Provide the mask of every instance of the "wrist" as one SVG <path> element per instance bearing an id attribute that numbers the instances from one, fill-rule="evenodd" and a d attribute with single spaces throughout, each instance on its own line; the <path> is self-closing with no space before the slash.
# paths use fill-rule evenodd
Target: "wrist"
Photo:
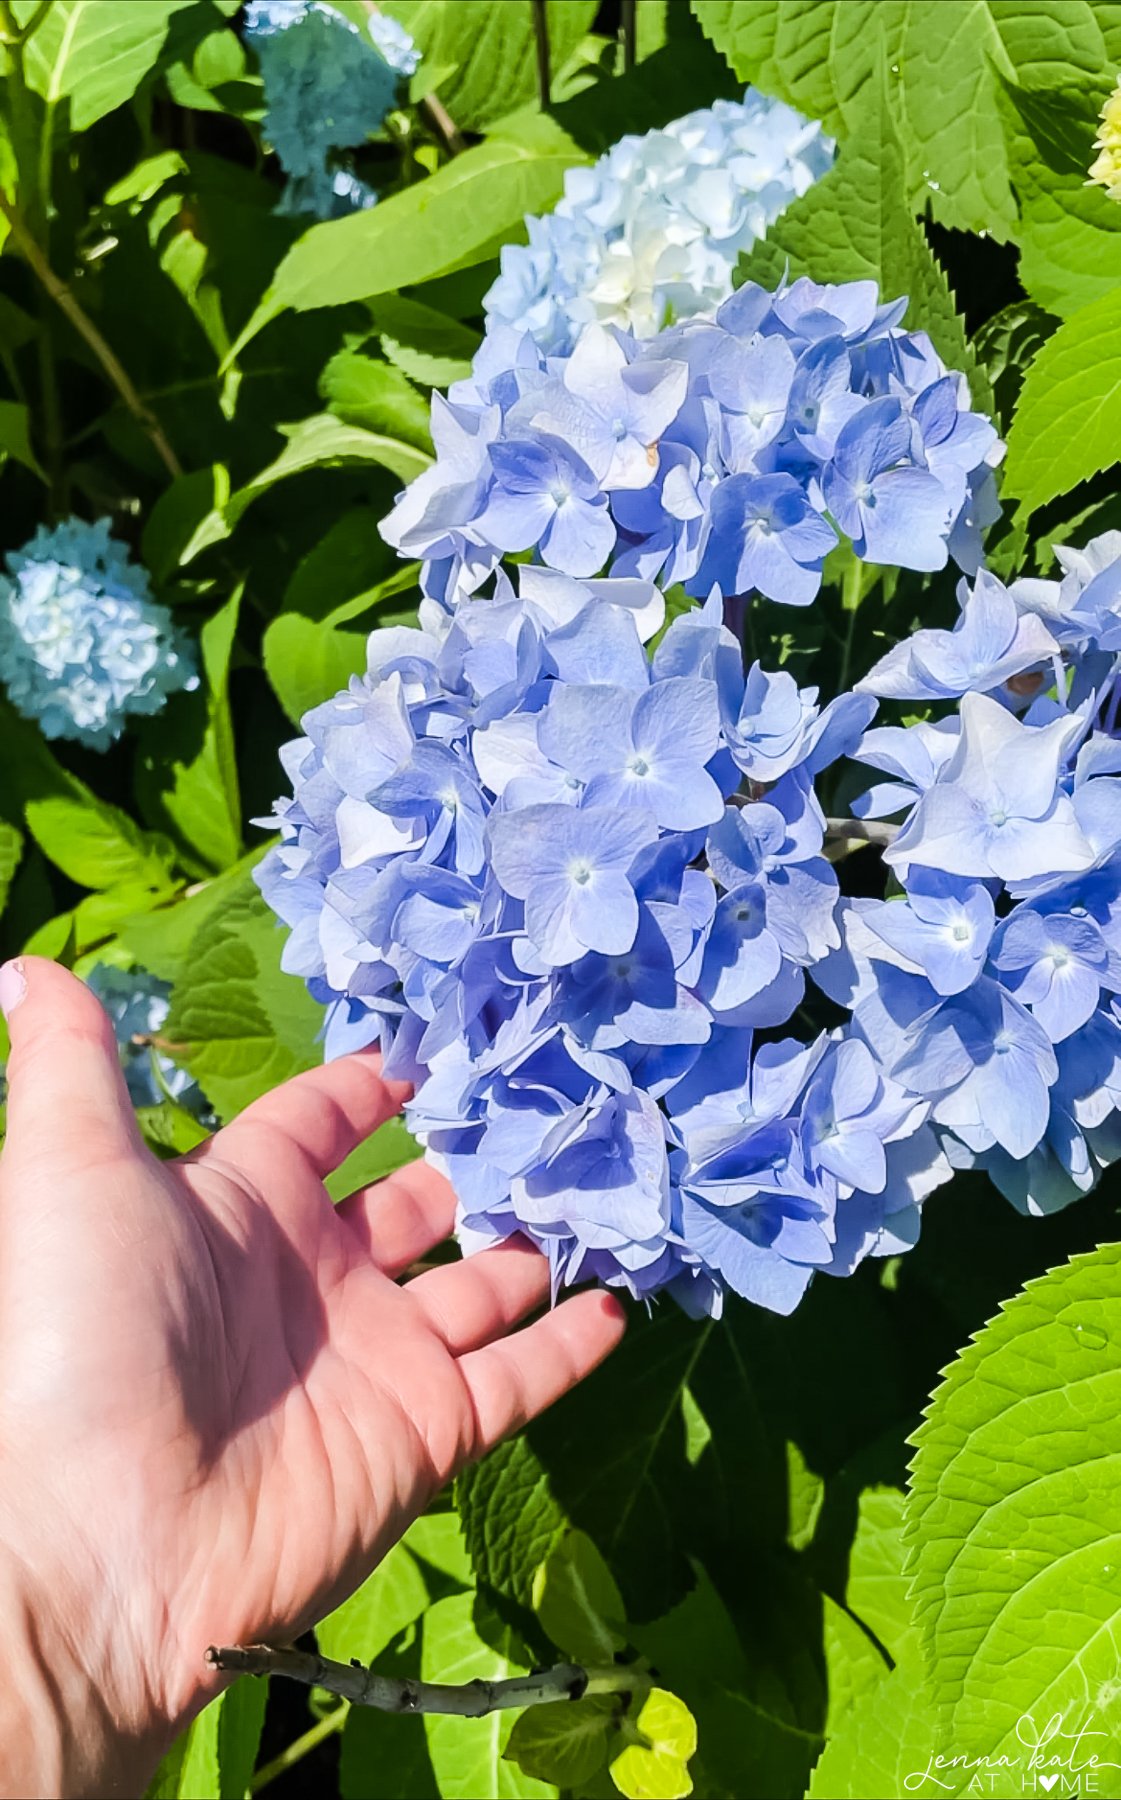
<path id="1" fill-rule="evenodd" d="M 101 1621 L 62 1592 L 40 1586 L 17 1556 L 0 1544 L 0 1642 L 4 1647 L 4 1678 L 0 1685 L 0 1797 L 136 1796 L 142 1794 L 173 1733 L 150 1696 L 137 1687 L 135 1665 L 129 1670 L 131 1692 L 118 1681 L 122 1629 L 115 1649 L 108 1596 Z"/>

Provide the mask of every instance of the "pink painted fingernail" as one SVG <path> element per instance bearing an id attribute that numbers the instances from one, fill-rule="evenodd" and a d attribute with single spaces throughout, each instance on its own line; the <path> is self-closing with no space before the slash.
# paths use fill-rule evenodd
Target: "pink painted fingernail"
<path id="1" fill-rule="evenodd" d="M 0 1008 L 5 1018 L 9 1018 L 15 1009 L 25 997 L 27 989 L 22 960 L 18 959 L 0 965 Z"/>

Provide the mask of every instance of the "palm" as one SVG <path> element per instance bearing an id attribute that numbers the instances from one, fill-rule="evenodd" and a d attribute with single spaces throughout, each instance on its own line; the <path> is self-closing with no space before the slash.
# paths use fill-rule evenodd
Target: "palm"
<path id="1" fill-rule="evenodd" d="M 606 1352 L 620 1331 L 617 1309 L 604 1296 L 582 1295 L 511 1338 L 504 1333 L 547 1297 L 547 1264 L 517 1242 L 399 1285 L 395 1277 L 450 1230 L 455 1204 L 445 1181 L 419 1163 L 333 1208 L 321 1177 L 400 1103 L 368 1056 L 353 1057 L 287 1084 L 180 1162 L 163 1165 L 141 1147 L 122 1108 L 109 1115 L 95 1081 L 90 1115 L 52 1147 L 29 1151 L 30 1053 L 20 1051 L 0 1191 L 0 1366 L 6 1368 L 1 1442 L 20 1445 L 22 1467 L 38 1472 L 33 1517 L 63 1539 L 77 1529 L 109 1583 L 143 1561 L 144 1579 L 129 1620 L 138 1655 L 168 1637 L 166 1712 L 184 1717 L 207 1690 L 201 1657 L 208 1642 L 292 1637 L 333 1607 L 357 1584 L 457 1466 L 546 1405 Z M 30 1155 L 36 1156 L 40 1195 L 33 1213 L 12 1199 L 26 1194 Z M 100 1046 L 100 1082 L 120 1085 Z"/>

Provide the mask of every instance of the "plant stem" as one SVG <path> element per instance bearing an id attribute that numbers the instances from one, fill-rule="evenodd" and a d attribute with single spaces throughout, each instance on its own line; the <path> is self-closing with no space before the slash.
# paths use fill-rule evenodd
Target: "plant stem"
<path id="1" fill-rule="evenodd" d="M 636 0 L 622 0 L 621 9 L 621 31 L 624 71 L 629 71 L 635 68 L 637 61 L 637 15 Z"/>
<path id="2" fill-rule="evenodd" d="M 539 100 L 543 110 L 549 108 L 551 101 L 550 49 L 546 0 L 531 0 L 536 48 Z"/>
<path id="3" fill-rule="evenodd" d="M 288 1770 L 332 1735 L 342 1729 L 350 1709 L 349 1704 L 345 1702 L 325 1716 L 271 1760 L 253 1773 L 249 1785 L 249 1792 L 254 1795 Z"/>
<path id="4" fill-rule="evenodd" d="M 27 227 L 17 206 L 7 194 L 0 190 L 0 210 L 8 220 L 13 239 L 44 289 L 89 346 L 129 412 L 149 437 L 168 471 L 174 478 L 182 474 L 182 468 L 158 420 L 141 399 L 127 372 L 97 327 L 77 301 L 69 287 L 58 277 Z"/>
<path id="5" fill-rule="evenodd" d="M 500 1710 L 578 1700 L 591 1694 L 628 1694 L 649 1684 L 649 1676 L 631 1666 L 589 1670 L 574 1664 L 562 1664 L 524 1676 L 495 1680 L 476 1680 L 457 1686 L 381 1676 L 357 1663 L 349 1665 L 296 1649 L 254 1645 L 207 1649 L 206 1660 L 211 1666 L 230 1672 L 285 1676 L 309 1686 L 320 1686 L 356 1704 L 393 1714 L 436 1714 L 475 1718 Z"/>

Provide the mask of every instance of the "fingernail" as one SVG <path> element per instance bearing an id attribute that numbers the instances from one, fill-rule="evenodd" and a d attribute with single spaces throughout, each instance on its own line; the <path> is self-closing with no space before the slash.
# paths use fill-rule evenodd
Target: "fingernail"
<path id="1" fill-rule="evenodd" d="M 27 985 L 21 958 L 4 963 L 0 968 L 0 1008 L 5 1018 L 9 1017 L 26 995 Z"/>

